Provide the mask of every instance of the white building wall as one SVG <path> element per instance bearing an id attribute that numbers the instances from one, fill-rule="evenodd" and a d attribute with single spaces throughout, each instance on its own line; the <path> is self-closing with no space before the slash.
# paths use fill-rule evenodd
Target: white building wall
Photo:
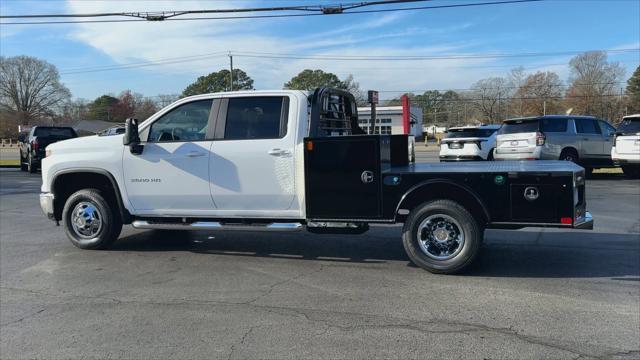
<path id="1" fill-rule="evenodd" d="M 386 106 L 384 107 L 377 107 L 376 112 L 376 133 L 389 134 L 403 134 L 404 132 L 403 117 L 402 106 Z M 410 134 L 418 137 L 422 137 L 422 109 L 417 107 L 411 107 L 411 120 L 415 121 L 415 124 L 410 127 Z M 371 115 L 370 107 L 359 107 L 358 110 L 359 121 L 360 127 L 367 131 L 370 125 Z"/>

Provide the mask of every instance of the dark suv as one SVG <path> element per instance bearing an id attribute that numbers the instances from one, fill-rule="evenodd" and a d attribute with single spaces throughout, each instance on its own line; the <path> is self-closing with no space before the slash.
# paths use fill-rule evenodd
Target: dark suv
<path id="1" fill-rule="evenodd" d="M 78 137 L 73 128 L 66 127 L 37 126 L 32 128 L 30 132 L 21 137 L 20 142 L 20 156 L 21 170 L 33 173 L 39 168 L 41 159 L 45 157 L 45 149 L 47 145 L 63 140 Z"/>

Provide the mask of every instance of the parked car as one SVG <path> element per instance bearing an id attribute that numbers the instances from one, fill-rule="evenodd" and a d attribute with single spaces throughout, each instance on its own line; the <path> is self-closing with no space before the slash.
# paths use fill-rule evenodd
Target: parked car
<path id="1" fill-rule="evenodd" d="M 45 148 L 49 145 L 56 142 L 77 137 L 77 135 L 73 128 L 69 127 L 36 126 L 30 129 L 28 134 L 24 136 L 22 141 L 20 141 L 20 162 L 22 171 L 36 172 L 40 165 L 41 159 L 45 158 Z"/>
<path id="2" fill-rule="evenodd" d="M 124 134 L 125 130 L 124 124 L 122 125 L 118 125 L 104 130 L 98 133 L 98 135 L 103 136 L 109 136 L 121 134 Z"/>
<path id="3" fill-rule="evenodd" d="M 621 166 L 624 173 L 628 176 L 634 178 L 640 178 L 640 114 L 635 114 L 624 117 L 616 132 L 615 141 L 611 151 L 611 157 L 614 164 Z"/>
<path id="4" fill-rule="evenodd" d="M 505 121 L 497 134 L 497 143 L 494 155 L 496 160 L 563 160 L 572 161 L 581 165 L 590 171 L 594 168 L 614 166 L 610 156 L 616 129 L 606 121 L 592 117 L 582 116 L 550 115 L 550 116 L 510 119 Z"/>
<path id="5" fill-rule="evenodd" d="M 454 127 L 449 129 L 440 143 L 440 152 L 439 157 L 441 161 L 485 160 L 493 160 L 493 153 L 496 143 L 496 133 L 501 125 L 484 125 L 480 126 Z"/>
<path id="6" fill-rule="evenodd" d="M 407 255 L 417 265 L 434 273 L 454 273 L 466 268 L 479 252 L 485 228 L 519 228 L 529 226 L 593 229 L 593 219 L 586 210 L 584 169 L 568 162 L 511 162 L 493 166 L 475 162 L 467 164 L 408 164 L 407 135 L 368 135 L 359 127 L 355 97 L 347 91 L 319 87 L 314 93 L 295 90 L 249 91 L 198 95 L 184 98 L 161 110 L 139 125 L 136 120 L 128 119 L 124 135 L 84 137 L 50 145 L 43 163 L 40 205 L 47 217 L 60 222 L 73 245 L 85 249 L 105 248 L 118 238 L 124 223 L 140 229 L 230 231 L 308 231 L 320 234 L 360 234 L 366 232 L 371 224 L 404 223 L 402 239 Z"/>

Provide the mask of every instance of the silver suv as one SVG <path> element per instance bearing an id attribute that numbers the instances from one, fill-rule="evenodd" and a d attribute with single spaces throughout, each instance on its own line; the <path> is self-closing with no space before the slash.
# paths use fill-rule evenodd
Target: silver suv
<path id="1" fill-rule="evenodd" d="M 578 116 L 553 115 L 537 117 L 510 119 L 505 121 L 498 132 L 494 159 L 499 160 L 566 160 L 578 163 L 589 170 L 593 168 L 614 166 L 611 159 L 611 151 L 616 129 L 605 121 L 592 117 Z"/>

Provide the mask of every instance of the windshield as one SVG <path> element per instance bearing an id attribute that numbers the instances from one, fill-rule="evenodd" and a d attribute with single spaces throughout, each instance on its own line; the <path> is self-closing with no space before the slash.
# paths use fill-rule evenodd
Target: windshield
<path id="1" fill-rule="evenodd" d="M 617 130 L 617 133 L 622 134 L 633 134 L 640 133 L 640 117 L 633 117 L 635 118 L 631 118 L 623 119 Z"/>
<path id="2" fill-rule="evenodd" d="M 481 138 L 490 137 L 498 129 L 488 129 L 473 128 L 469 129 L 451 129 L 447 131 L 446 138 L 474 138 L 476 137 Z"/>
<path id="3" fill-rule="evenodd" d="M 71 138 L 76 136 L 75 132 L 70 128 L 43 127 L 38 127 L 35 131 L 34 136 L 43 137 L 60 137 Z"/>
<path id="4" fill-rule="evenodd" d="M 532 120 L 526 119 L 528 120 L 516 120 L 504 122 L 502 126 L 498 131 L 498 135 L 503 134 L 526 133 L 537 132 L 539 128 L 539 119 L 530 119 Z"/>

